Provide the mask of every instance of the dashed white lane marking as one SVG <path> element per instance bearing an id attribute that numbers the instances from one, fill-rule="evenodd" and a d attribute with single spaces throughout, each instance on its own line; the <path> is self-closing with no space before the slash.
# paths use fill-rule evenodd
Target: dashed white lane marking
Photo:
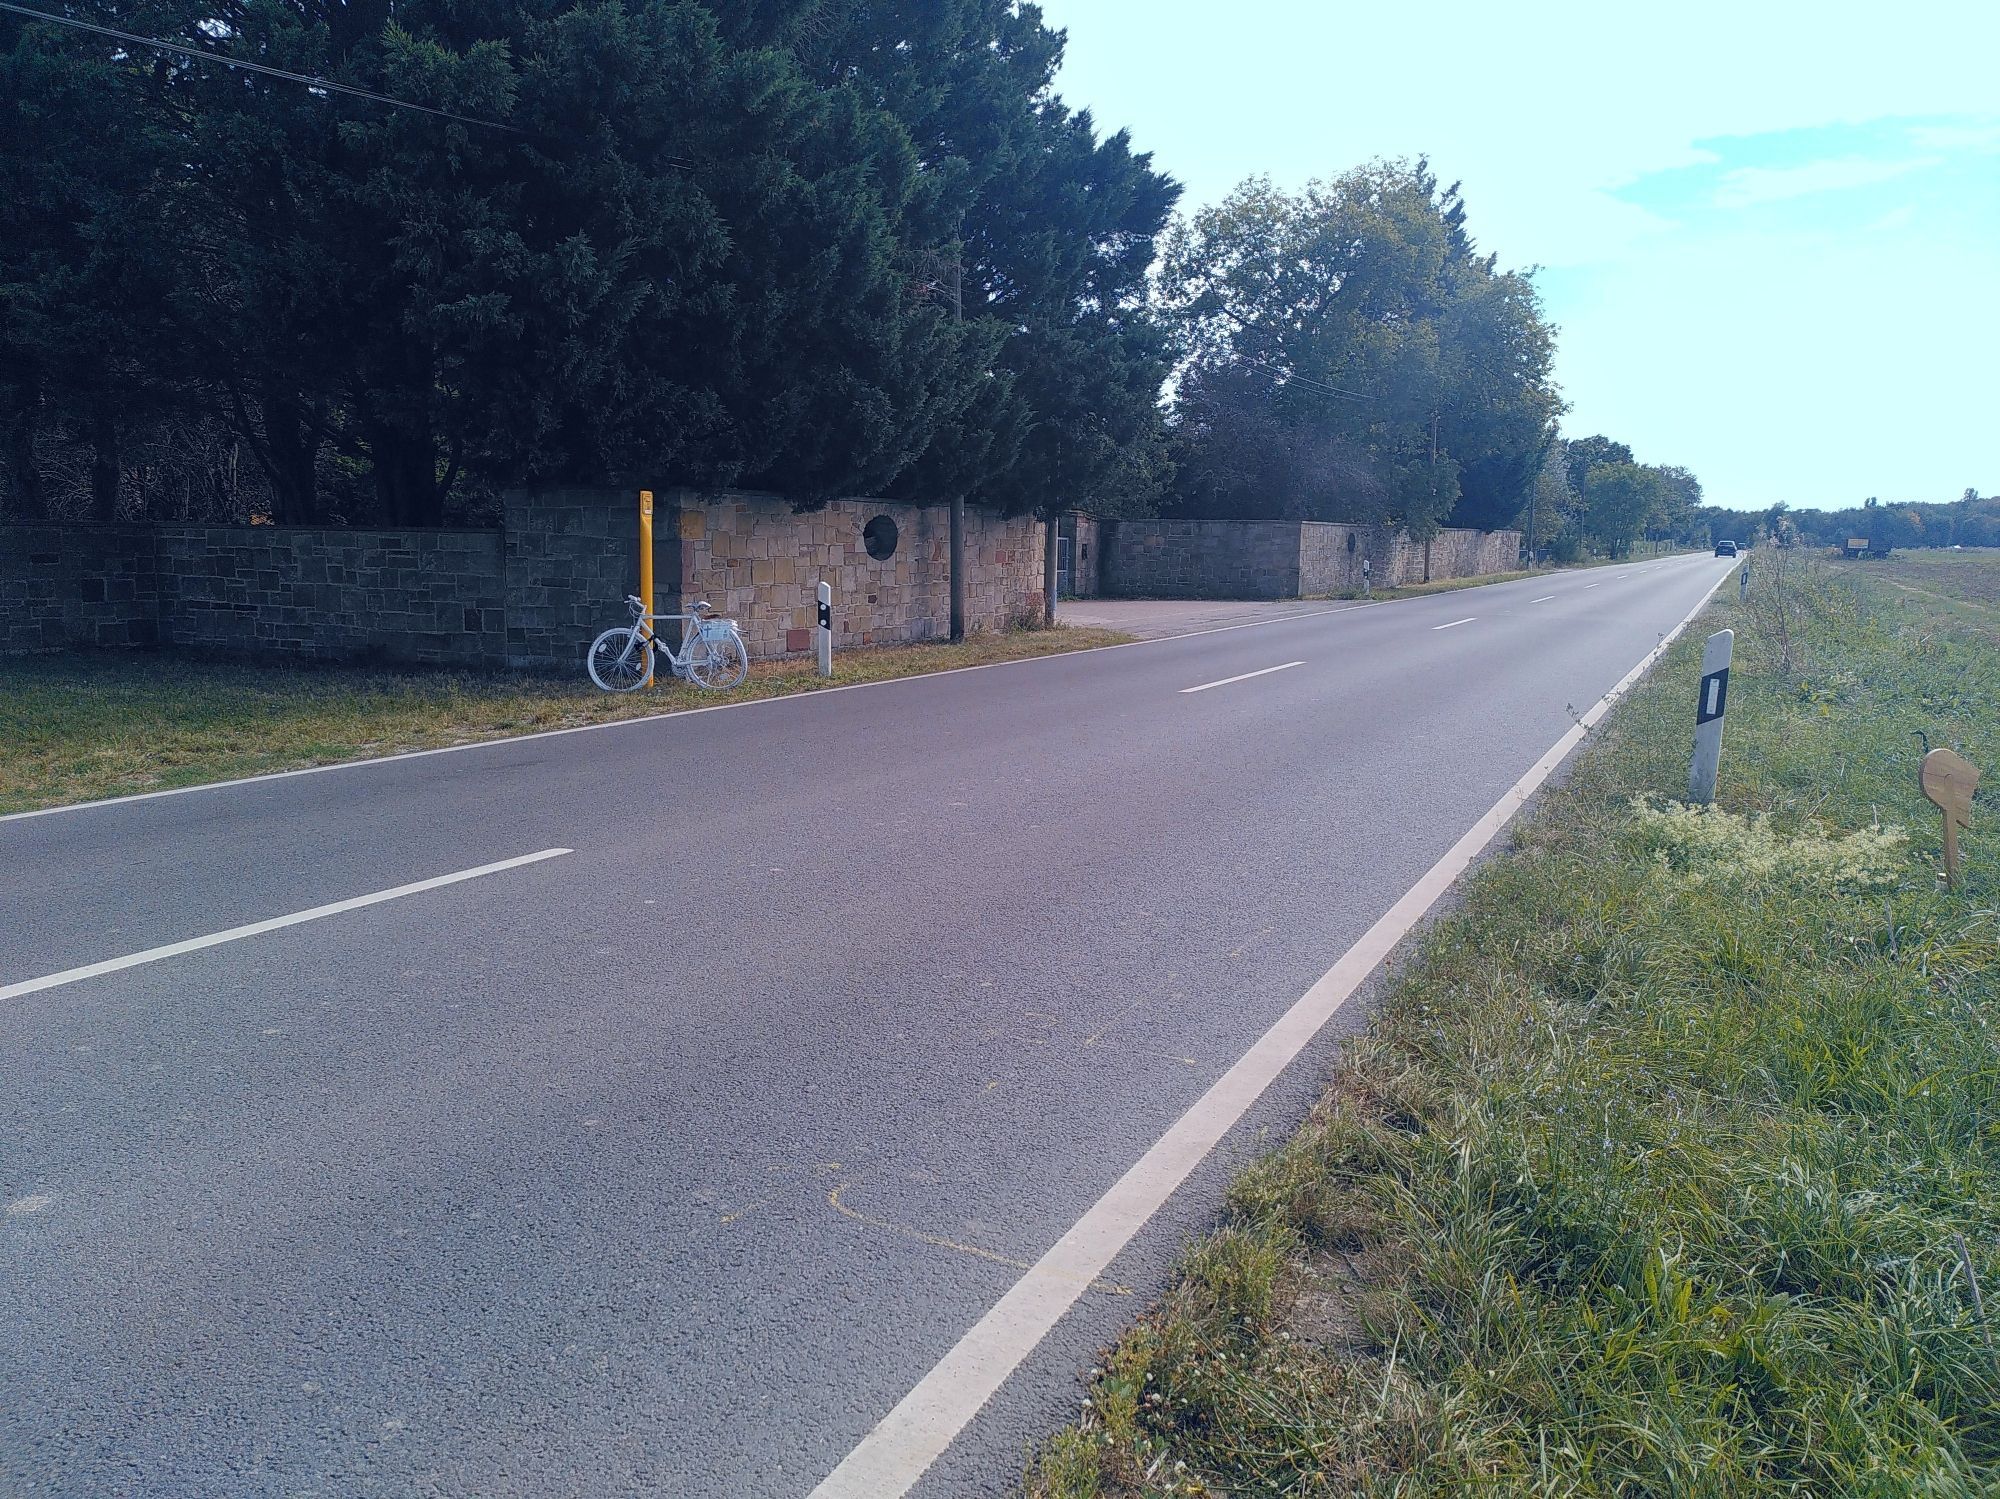
<path id="1" fill-rule="evenodd" d="M 1293 661 L 1265 668 L 1186 688 L 1180 689 L 1183 695 L 1206 691 L 1210 689 L 1251 679 L 1302 665 L 1303 661 Z"/>
<path id="2" fill-rule="evenodd" d="M 1528 601 L 1532 604 L 1549 601 L 1555 598 L 1555 595 L 1547 595 Z"/>
<path id="3" fill-rule="evenodd" d="M 573 851 L 566 848 L 552 848 L 272 918 L 15 983 L 0 987 L 0 1002 L 289 927 L 558 857 Z"/>
<path id="4" fill-rule="evenodd" d="M 1443 630 L 1474 621 L 1478 617 L 1465 617 L 1432 627 L 1433 631 Z"/>
<path id="5" fill-rule="evenodd" d="M 814 1491 L 809 1499 L 901 1499 L 1139 1230 L 1571 752 L 1585 735 L 1695 618 L 1728 575 L 1725 571 L 1647 655 L 1592 707 L 1225 1073 L 945 1355 Z"/>
<path id="6" fill-rule="evenodd" d="M 1584 585 L 1584 589 L 1592 589 L 1600 585 L 1597 583 L 1592 583 Z"/>

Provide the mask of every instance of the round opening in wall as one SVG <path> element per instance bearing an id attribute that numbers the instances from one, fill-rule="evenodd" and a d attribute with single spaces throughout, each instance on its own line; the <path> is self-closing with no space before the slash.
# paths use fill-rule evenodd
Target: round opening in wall
<path id="1" fill-rule="evenodd" d="M 863 526 L 862 537 L 869 556 L 878 561 L 887 560 L 894 555 L 899 538 L 897 525 L 891 517 L 885 514 L 877 514 Z"/>

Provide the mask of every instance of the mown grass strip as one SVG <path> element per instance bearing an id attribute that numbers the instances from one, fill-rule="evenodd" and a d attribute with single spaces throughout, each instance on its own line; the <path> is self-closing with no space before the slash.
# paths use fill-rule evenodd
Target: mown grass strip
<path id="1" fill-rule="evenodd" d="M 710 694 L 678 681 L 620 696 L 599 692 L 578 671 L 575 679 L 209 662 L 162 653 L 79 653 L 0 660 L 0 814 L 469 742 L 1120 644 L 1132 638 L 1116 631 L 1062 627 L 974 636 L 963 644 L 881 647 L 840 652 L 834 682 L 818 679 L 809 660 L 758 663 L 741 689 Z"/>
<path id="2" fill-rule="evenodd" d="M 2000 1058 L 1995 1045 L 1997 830 L 1974 827 L 1963 892 L 1937 888 L 1938 821 L 1915 787 L 1920 729 L 2000 775 L 2000 642 L 1869 591 L 1822 563 L 1770 557 L 1747 604 L 1726 596 L 1611 718 L 1606 731 L 1414 953 L 1302 1130 L 1234 1183 L 1222 1227 L 1190 1250 L 1175 1288 L 1106 1358 L 1083 1419 L 1040 1453 L 1026 1480 L 1036 1499 L 1185 1495 L 1881 1495 L 1991 1493 L 2000 1485 L 2000 1365 L 1979 1308 L 2000 1303 Z M 1680 815 L 1702 635 L 1728 624 L 1739 631 L 1717 815 Z"/>

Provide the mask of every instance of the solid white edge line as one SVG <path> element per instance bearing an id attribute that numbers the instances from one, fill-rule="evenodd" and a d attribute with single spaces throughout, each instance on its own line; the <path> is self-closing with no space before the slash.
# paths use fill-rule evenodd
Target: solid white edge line
<path id="1" fill-rule="evenodd" d="M 1466 617 L 1430 627 L 1434 631 L 1452 628 L 1465 623 L 1474 622 L 1477 617 Z"/>
<path id="2" fill-rule="evenodd" d="M 1202 692 L 1218 687 L 1246 680 L 1303 665 L 1303 661 L 1293 661 L 1181 689 L 1183 695 Z"/>
<path id="3" fill-rule="evenodd" d="M 1199 1100 L 1025 1273 L 811 1493 L 810 1499 L 901 1499 L 1138 1231 L 1509 821 L 1593 727 L 1702 611 L 1725 579 L 1725 572 L 1647 655 L 1569 729 Z"/>
<path id="4" fill-rule="evenodd" d="M 423 880 L 273 918 L 0 987 L 0 1002 L 212 947 L 558 857 L 573 852 L 567 848 L 553 848 Z"/>

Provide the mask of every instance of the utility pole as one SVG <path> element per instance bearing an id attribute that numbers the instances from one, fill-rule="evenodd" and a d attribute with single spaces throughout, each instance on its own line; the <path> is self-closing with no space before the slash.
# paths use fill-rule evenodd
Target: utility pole
<path id="1" fill-rule="evenodd" d="M 1527 564 L 1530 571 L 1536 566 L 1536 544 L 1537 512 L 1540 483 L 1540 466 L 1531 484 L 1527 534 Z"/>
<path id="2" fill-rule="evenodd" d="M 952 496 L 949 508 L 949 641 L 955 644 L 964 642 L 966 634 L 964 528 L 965 524 L 965 498 L 962 490 Z M 954 244 L 950 272 L 950 286 L 955 324 L 963 322 L 962 266 L 963 262 L 963 241 Z"/>
<path id="3" fill-rule="evenodd" d="M 951 643 L 962 643 L 966 636 L 965 610 L 964 527 L 965 501 L 962 493 L 953 495 L 949 508 L 950 596 L 949 638 Z"/>
<path id="4" fill-rule="evenodd" d="M 1057 618 L 1058 565 L 1060 510 L 1052 504 L 1045 513 L 1044 558 L 1044 625 L 1054 627 Z M 1072 569 L 1076 565 L 1072 551 Z"/>

